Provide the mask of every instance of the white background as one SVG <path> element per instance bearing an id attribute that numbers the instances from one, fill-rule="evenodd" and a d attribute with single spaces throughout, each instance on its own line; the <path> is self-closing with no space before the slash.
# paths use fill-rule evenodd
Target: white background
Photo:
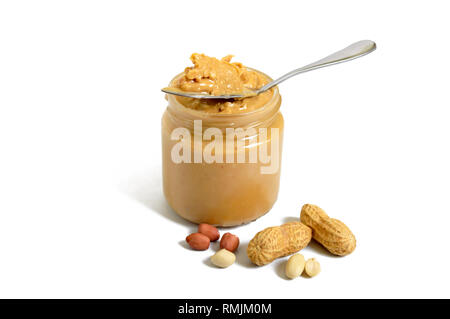
<path id="1" fill-rule="evenodd" d="M 446 1 L 303 1 L 1 1 L 0 11 L 0 297 L 246 298 L 449 297 L 450 175 L 449 22 Z M 230 230 L 242 238 L 236 264 L 227 269 L 214 269 L 207 261 L 218 245 L 203 253 L 188 250 L 183 239 L 197 227 L 176 216 L 168 207 L 161 192 L 160 120 L 167 104 L 160 90 L 172 77 L 190 64 L 189 55 L 196 51 L 219 57 L 232 53 L 236 60 L 276 77 L 364 38 L 377 41 L 378 51 L 352 62 L 301 75 L 280 85 L 285 132 L 280 195 L 271 213 L 251 224 Z M 287 281 L 283 276 L 284 258 L 262 268 L 252 266 L 244 253 L 248 242 L 258 230 L 298 218 L 302 204 L 315 203 L 350 226 L 359 241 L 355 253 L 343 258 L 332 257 L 316 244 L 303 250 L 304 256 L 318 258 L 324 271 L 316 278 Z"/>

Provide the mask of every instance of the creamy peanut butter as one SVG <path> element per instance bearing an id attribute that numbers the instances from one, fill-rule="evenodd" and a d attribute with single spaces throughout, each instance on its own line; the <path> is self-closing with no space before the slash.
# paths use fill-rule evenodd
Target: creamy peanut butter
<path id="1" fill-rule="evenodd" d="M 235 226 L 255 220 L 269 211 L 277 198 L 279 186 L 284 119 L 279 111 L 281 98 L 276 88 L 272 99 L 265 105 L 254 112 L 248 113 L 230 114 L 226 116 L 221 116 L 216 113 L 198 113 L 182 105 L 174 95 L 168 96 L 168 107 L 162 118 L 162 152 L 163 186 L 165 198 L 173 210 L 182 217 L 195 223 L 205 223 L 222 226 Z M 221 161 L 207 162 L 201 155 L 211 149 L 212 139 L 217 142 L 216 137 L 201 140 L 198 153 L 196 152 L 194 120 L 202 120 L 202 127 L 200 134 L 212 129 L 222 131 L 222 147 L 211 152 Z M 227 128 L 233 128 L 246 130 L 251 127 L 256 130 L 256 135 L 249 134 L 242 138 L 245 147 L 238 148 L 237 144 L 232 147 L 233 151 L 226 146 L 226 134 Z M 181 154 L 189 153 L 189 161 L 173 162 L 173 153 L 175 146 L 184 139 L 174 138 L 173 132 L 181 127 L 188 130 L 185 138 L 190 146 L 183 150 Z M 274 162 L 278 162 L 273 173 L 262 174 L 262 167 L 273 166 Z M 264 163 L 259 156 L 263 152 L 267 152 L 269 161 Z M 267 137 L 262 140 L 260 129 L 267 129 Z M 231 150 L 234 154 L 232 162 L 227 162 L 227 156 Z M 255 163 L 250 161 L 252 151 L 258 155 Z M 242 153 L 247 162 L 242 163 L 236 162 Z M 198 154 L 201 162 L 195 163 L 195 154 Z"/>
<path id="2" fill-rule="evenodd" d="M 269 83 L 270 79 L 265 75 L 250 69 L 237 62 L 231 62 L 233 55 L 228 55 L 220 60 L 213 57 L 209 57 L 203 54 L 194 53 L 190 56 L 194 66 L 186 68 L 183 75 L 173 83 L 174 87 L 183 91 L 191 92 L 206 93 L 212 95 L 237 94 L 247 94 L 249 90 L 257 89 Z M 185 106 L 189 108 L 210 113 L 223 113 L 230 114 L 248 112 L 258 109 L 267 103 L 271 98 L 273 94 L 273 89 L 258 95 L 241 99 L 231 99 L 227 100 L 217 99 L 196 99 L 184 97 L 177 97 L 178 101 Z"/>

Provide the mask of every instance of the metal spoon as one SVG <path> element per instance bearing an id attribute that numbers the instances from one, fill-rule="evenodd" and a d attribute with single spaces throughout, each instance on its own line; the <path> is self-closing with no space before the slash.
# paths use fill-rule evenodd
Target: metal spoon
<path id="1" fill-rule="evenodd" d="M 237 92 L 236 94 L 218 95 L 211 95 L 204 93 L 182 91 L 181 89 L 167 87 L 162 89 L 164 93 L 199 99 L 222 99 L 241 98 L 254 96 L 266 91 L 284 81 L 296 75 L 324 67 L 333 65 L 349 61 L 370 53 L 376 49 L 376 45 L 375 42 L 368 40 L 363 40 L 355 43 L 322 59 L 292 71 L 256 90 L 248 89 L 244 92 Z"/>

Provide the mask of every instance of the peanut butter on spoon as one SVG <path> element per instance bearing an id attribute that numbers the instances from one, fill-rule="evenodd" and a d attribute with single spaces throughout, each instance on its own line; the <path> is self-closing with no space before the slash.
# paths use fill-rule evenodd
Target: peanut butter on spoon
<path id="1" fill-rule="evenodd" d="M 179 81 L 178 86 L 181 90 L 186 91 L 206 93 L 213 95 L 221 95 L 244 92 L 247 89 L 257 89 L 263 85 L 261 80 L 255 72 L 250 71 L 240 63 L 236 62 L 231 63 L 232 55 L 228 55 L 220 60 L 216 58 L 207 56 L 203 54 L 193 53 L 190 58 L 194 66 L 185 68 L 185 75 Z"/>
<path id="2" fill-rule="evenodd" d="M 238 93 L 239 94 L 248 93 L 246 98 L 234 99 L 200 99 L 178 96 L 177 100 L 186 107 L 211 113 L 235 113 L 248 112 L 256 109 L 262 106 L 269 101 L 274 91 L 271 90 L 255 96 L 254 90 L 259 88 L 270 82 L 269 78 L 263 74 L 248 68 L 237 62 L 231 62 L 233 55 L 228 55 L 221 59 L 207 56 L 203 54 L 193 53 L 190 59 L 194 65 L 186 68 L 184 72 L 172 85 L 171 90 L 178 90 L 181 92 L 192 92 L 205 93 L 211 95 L 222 95 Z"/>

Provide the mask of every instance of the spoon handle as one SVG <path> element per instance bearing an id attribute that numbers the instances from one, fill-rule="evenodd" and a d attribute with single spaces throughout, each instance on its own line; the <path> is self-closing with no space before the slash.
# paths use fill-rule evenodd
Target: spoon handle
<path id="1" fill-rule="evenodd" d="M 307 65 L 298 69 L 292 71 L 273 81 L 260 88 L 257 92 L 258 94 L 263 92 L 296 75 L 320 68 L 345 62 L 352 60 L 370 53 L 376 49 L 376 45 L 375 42 L 368 40 L 363 40 L 352 44 L 349 46 L 326 57 L 313 63 Z"/>

